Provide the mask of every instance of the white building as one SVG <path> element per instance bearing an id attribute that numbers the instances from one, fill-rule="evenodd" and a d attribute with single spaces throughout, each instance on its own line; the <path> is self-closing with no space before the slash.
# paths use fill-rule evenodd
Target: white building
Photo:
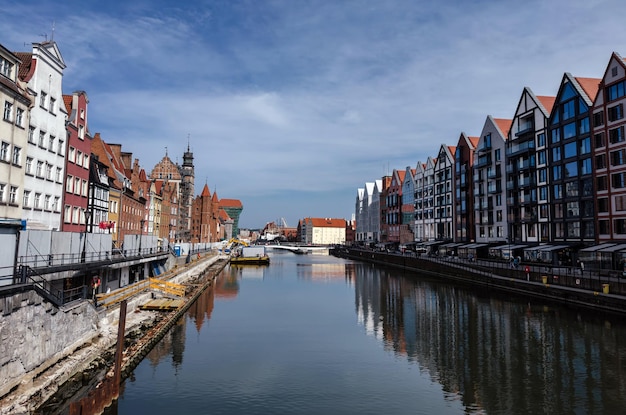
<path id="1" fill-rule="evenodd" d="M 30 95 L 34 96 L 34 103 L 30 112 L 30 124 L 24 127 L 28 130 L 28 143 L 26 151 L 24 189 L 24 194 L 30 195 L 27 208 L 24 209 L 23 218 L 27 220 L 27 228 L 59 230 L 61 226 L 61 215 L 67 141 L 66 124 L 67 112 L 63 103 L 62 88 L 63 71 L 66 66 L 55 41 L 48 41 L 43 43 L 34 43 L 32 53 L 15 53 L 21 59 L 23 68 L 20 72 L 20 79 L 25 85 Z M 80 223 L 85 223 L 82 217 Z"/>
<path id="2" fill-rule="evenodd" d="M 344 244 L 346 237 L 346 219 L 316 218 L 306 218 L 302 220 L 302 226 L 301 231 L 304 238 L 303 242 L 308 244 L 317 245 L 323 245 Z"/>
<path id="3" fill-rule="evenodd" d="M 25 155 L 27 146 L 28 118 L 28 110 L 31 100 L 26 91 L 17 84 L 20 60 L 17 56 L 0 45 L 0 103 L 3 109 L 3 116 L 0 122 L 0 220 L 21 220 L 23 216 L 22 207 L 24 200 L 28 194 L 24 194 L 24 177 L 23 170 L 26 159 Z"/>

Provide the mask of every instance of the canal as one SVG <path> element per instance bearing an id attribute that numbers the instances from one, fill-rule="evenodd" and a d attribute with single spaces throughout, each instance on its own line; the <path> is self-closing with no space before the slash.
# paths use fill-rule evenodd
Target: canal
<path id="1" fill-rule="evenodd" d="M 269 267 L 226 267 L 216 282 L 215 289 L 206 291 L 179 322 L 124 382 L 119 400 L 105 412 L 111 414 L 446 414 L 621 414 L 626 406 L 626 325 L 619 319 L 554 306 L 527 299 L 505 298 L 500 294 L 459 288 L 433 279 L 323 255 L 298 255 L 276 252 Z"/>

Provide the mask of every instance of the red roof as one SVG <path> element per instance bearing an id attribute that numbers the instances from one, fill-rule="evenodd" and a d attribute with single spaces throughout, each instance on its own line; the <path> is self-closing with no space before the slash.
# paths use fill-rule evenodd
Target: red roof
<path id="1" fill-rule="evenodd" d="M 497 126 L 501 131 L 504 136 L 504 138 L 508 137 L 512 123 L 512 119 L 508 119 L 494 118 L 494 120 Z"/>
<path id="2" fill-rule="evenodd" d="M 210 197 L 211 195 L 207 184 L 205 184 L 203 189 L 201 193 L 201 197 Z"/>
<path id="3" fill-rule="evenodd" d="M 31 52 L 13 52 L 21 61 L 21 65 L 20 66 L 18 75 L 19 79 L 25 82 L 28 82 L 32 76 L 34 72 L 34 66 L 33 56 Z"/>
<path id="4" fill-rule="evenodd" d="M 556 97 L 552 96 L 537 96 L 537 98 L 541 103 L 544 107 L 548 113 L 548 114 L 551 113 L 552 109 L 556 99 Z"/>
<path id="5" fill-rule="evenodd" d="M 238 208 L 242 207 L 242 204 L 240 200 L 236 199 L 221 199 L 220 202 L 220 207 L 233 207 Z"/>
<path id="6" fill-rule="evenodd" d="M 479 143 L 480 137 L 468 137 L 469 140 L 472 145 L 472 146 L 477 147 L 478 143 Z"/>
<path id="7" fill-rule="evenodd" d="M 68 114 L 71 114 L 72 102 L 73 99 L 72 95 L 63 95 L 63 101 Z"/>
<path id="8" fill-rule="evenodd" d="M 314 227 L 318 227 L 341 228 L 346 228 L 346 223 L 345 219 L 321 218 L 308 218 L 308 222 Z"/>
<path id="9" fill-rule="evenodd" d="M 597 78 L 589 78 L 575 77 L 576 80 L 590 99 L 594 101 L 596 97 L 601 79 Z"/>

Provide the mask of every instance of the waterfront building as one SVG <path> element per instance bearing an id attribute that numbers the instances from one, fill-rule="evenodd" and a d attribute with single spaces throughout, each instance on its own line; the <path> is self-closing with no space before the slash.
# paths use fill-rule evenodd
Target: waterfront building
<path id="1" fill-rule="evenodd" d="M 546 141 L 537 141 L 537 170 L 539 209 L 539 216 L 542 221 L 547 217 L 545 210 L 549 208 L 550 228 L 550 240 L 547 235 L 542 235 L 541 241 L 561 242 L 573 247 L 593 244 L 595 240 L 595 196 L 593 178 L 593 162 L 589 111 L 597 93 L 600 79 L 575 77 L 565 72 L 549 120 L 549 140 L 547 140 L 547 149 L 542 148 Z M 546 175 L 549 179 L 549 188 L 546 182 Z M 607 158 L 611 162 L 620 161 Z M 622 163 L 626 163 L 624 156 Z"/>
<path id="2" fill-rule="evenodd" d="M 434 223 L 434 168 L 436 163 L 436 159 L 429 156 L 425 163 L 417 162 L 415 178 L 415 206 L 416 212 L 415 235 L 416 241 L 426 242 L 435 239 Z"/>
<path id="3" fill-rule="evenodd" d="M 529 87 L 525 87 L 518 103 L 506 143 L 506 164 L 507 220 L 509 224 L 509 241 L 524 244 L 536 244 L 542 241 L 550 241 L 550 220 L 547 208 L 540 210 L 537 195 L 537 158 L 536 151 L 538 146 L 545 147 L 548 120 L 556 97 L 542 96 L 536 96 Z M 546 199 L 542 204 L 548 204 Z"/>
<path id="4" fill-rule="evenodd" d="M 473 210 L 475 214 L 475 242 L 482 243 L 506 242 L 508 238 L 507 214 L 505 186 L 505 146 L 512 120 L 508 119 L 497 119 L 489 115 L 486 119 L 476 147 L 472 169 L 472 178 L 473 182 L 471 186 L 474 190 Z"/>
<path id="5" fill-rule="evenodd" d="M 219 200 L 215 191 L 212 196 L 206 183 L 201 194 L 193 200 L 192 205 L 191 228 L 191 242 L 194 243 L 200 242 L 201 243 L 216 242 L 224 238 L 221 232 L 219 206 Z"/>
<path id="6" fill-rule="evenodd" d="M 63 103 L 68 115 L 66 126 L 67 148 L 67 154 L 65 168 L 66 174 L 61 176 L 62 171 L 61 167 L 56 167 L 55 176 L 59 175 L 64 184 L 62 219 L 62 231 L 69 232 L 93 232 L 93 225 L 101 222 L 102 209 L 93 209 L 88 203 L 90 161 L 91 157 L 91 138 L 88 128 L 88 106 L 89 100 L 87 94 L 83 91 L 78 91 L 70 95 L 63 95 Z M 81 223 L 81 217 L 85 217 L 85 223 Z"/>
<path id="7" fill-rule="evenodd" d="M 26 90 L 19 85 L 18 78 L 21 62 L 20 58 L 0 45 L 0 103 L 3 109 L 3 116 L 0 125 L 0 221 L 4 222 L 8 221 L 15 222 L 22 220 L 25 216 L 24 210 L 30 211 L 34 209 L 34 194 L 32 188 L 24 189 L 25 172 L 33 175 L 34 170 L 33 161 L 25 154 L 28 146 L 29 107 L 31 103 L 31 98 Z"/>
<path id="8" fill-rule="evenodd" d="M 88 223 L 86 231 L 90 233 L 114 233 L 115 221 L 111 220 L 109 213 L 109 206 L 111 201 L 110 194 L 110 185 L 107 165 L 101 162 L 98 156 L 92 154 L 90 158 L 89 195 L 88 205 L 91 213 L 91 217 Z"/>
<path id="9" fill-rule="evenodd" d="M 368 237 L 370 242 L 377 243 L 381 241 L 381 212 L 380 208 L 381 204 L 380 199 L 380 195 L 383 190 L 383 179 L 376 179 L 373 183 L 371 195 L 371 198 L 368 202 L 369 206 L 368 213 L 369 222 L 368 229 Z"/>
<path id="10" fill-rule="evenodd" d="M 378 215 L 380 234 L 380 238 L 379 242 L 384 243 L 389 242 L 388 236 L 389 230 L 389 225 L 387 221 L 387 213 L 389 208 L 387 205 L 387 196 L 389 192 L 389 188 L 391 181 L 391 175 L 387 175 L 382 177 L 381 181 L 382 185 L 377 194 L 379 202 L 379 210 Z"/>
<path id="11" fill-rule="evenodd" d="M 433 173 L 434 203 L 434 220 L 433 220 L 435 235 L 435 239 L 439 241 L 452 241 L 454 236 L 453 198 L 454 196 L 453 184 L 455 175 L 454 170 L 454 156 L 456 149 L 454 146 L 441 145 L 436 162 L 434 166 Z"/>
<path id="12" fill-rule="evenodd" d="M 320 218 L 309 218 L 303 218 L 300 225 L 302 242 L 306 244 L 319 245 L 323 245 L 344 244 L 346 239 L 346 219 Z"/>
<path id="13" fill-rule="evenodd" d="M 374 189 L 376 185 L 376 182 L 366 182 L 364 188 L 357 190 L 356 207 L 356 241 L 363 243 L 370 243 L 374 241 L 374 231 L 372 227 L 373 225 L 371 218 L 372 213 L 378 215 L 378 211 L 374 212 L 372 206 Z"/>
<path id="14" fill-rule="evenodd" d="M 63 190 L 67 149 L 66 128 L 67 111 L 63 103 L 62 86 L 63 72 L 66 66 L 58 47 L 54 40 L 41 43 L 33 43 L 32 52 L 16 52 L 15 55 L 22 59 L 18 76 L 34 99 L 30 112 L 29 126 L 23 126 L 28 129 L 28 145 L 25 152 L 26 162 L 25 167 L 30 168 L 24 179 L 23 195 L 27 195 L 30 208 L 23 210 L 23 217 L 26 221 L 26 229 L 60 230 Z M 72 213 L 71 223 L 84 227 L 85 221 L 84 211 L 78 209 Z M 17 203 L 19 199 L 19 188 L 14 198 Z"/>
<path id="15" fill-rule="evenodd" d="M 413 169 L 409 166 L 407 166 L 405 172 L 402 187 L 401 223 L 400 228 L 400 243 L 403 244 L 411 243 L 415 241 L 414 227 L 415 221 L 415 169 Z"/>
<path id="16" fill-rule="evenodd" d="M 355 216 L 356 220 L 355 237 L 355 241 L 362 242 L 366 240 L 364 229 L 365 229 L 365 218 L 366 210 L 364 206 L 365 196 L 365 188 L 358 188 L 356 197 L 355 206 Z"/>
<path id="17" fill-rule="evenodd" d="M 181 178 L 181 193 L 179 197 L 180 202 L 179 233 L 180 238 L 185 241 L 189 241 L 190 237 L 192 204 L 194 197 L 194 182 L 195 174 L 193 160 L 193 153 L 191 152 L 188 143 L 187 150 L 183 155 L 183 164 L 179 167 Z"/>
<path id="18" fill-rule="evenodd" d="M 593 151 L 595 162 L 595 173 L 597 217 L 596 222 L 598 242 L 618 241 L 622 242 L 626 241 L 626 144 L 624 108 L 626 101 L 626 61 L 618 54 L 614 52 L 611 56 L 599 85 L 599 90 L 592 107 L 593 133 Z"/>
<path id="19" fill-rule="evenodd" d="M 465 242 L 472 242 L 476 239 L 474 211 L 473 207 L 474 195 L 472 192 L 473 186 L 472 166 L 474 162 L 474 155 L 479 139 L 478 137 L 470 137 L 462 132 L 457 143 L 454 155 L 455 162 L 454 175 L 454 209 L 453 213 L 454 227 L 454 241 L 458 243 Z"/>
<path id="20" fill-rule="evenodd" d="M 240 215 L 243 210 L 243 205 L 241 201 L 237 199 L 219 199 L 219 209 L 224 210 L 227 215 L 232 221 L 232 229 L 230 232 L 231 237 L 237 237 L 239 233 L 239 228 L 238 224 Z M 225 239 L 230 239 L 230 237 L 225 237 Z"/>
<path id="21" fill-rule="evenodd" d="M 394 169 L 391 176 L 387 193 L 385 199 L 386 213 L 385 221 L 387 232 L 387 242 L 400 244 L 400 229 L 402 225 L 402 193 L 404 180 L 406 171 L 401 171 Z"/>

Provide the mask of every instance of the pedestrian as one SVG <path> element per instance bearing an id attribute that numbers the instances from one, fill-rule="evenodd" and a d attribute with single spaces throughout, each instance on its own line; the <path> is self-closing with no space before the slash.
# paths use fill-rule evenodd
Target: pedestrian
<path id="1" fill-rule="evenodd" d="M 579 264 L 581 275 L 584 273 L 584 262 L 580 261 L 579 260 Z"/>
<path id="2" fill-rule="evenodd" d="M 98 289 L 101 284 L 101 282 L 100 277 L 96 275 L 92 279 L 92 298 L 94 302 L 94 306 L 97 307 L 97 293 Z"/>
<path id="3" fill-rule="evenodd" d="M 525 272 L 527 277 L 527 281 L 529 281 L 530 277 L 530 268 L 527 264 L 525 267 Z"/>

